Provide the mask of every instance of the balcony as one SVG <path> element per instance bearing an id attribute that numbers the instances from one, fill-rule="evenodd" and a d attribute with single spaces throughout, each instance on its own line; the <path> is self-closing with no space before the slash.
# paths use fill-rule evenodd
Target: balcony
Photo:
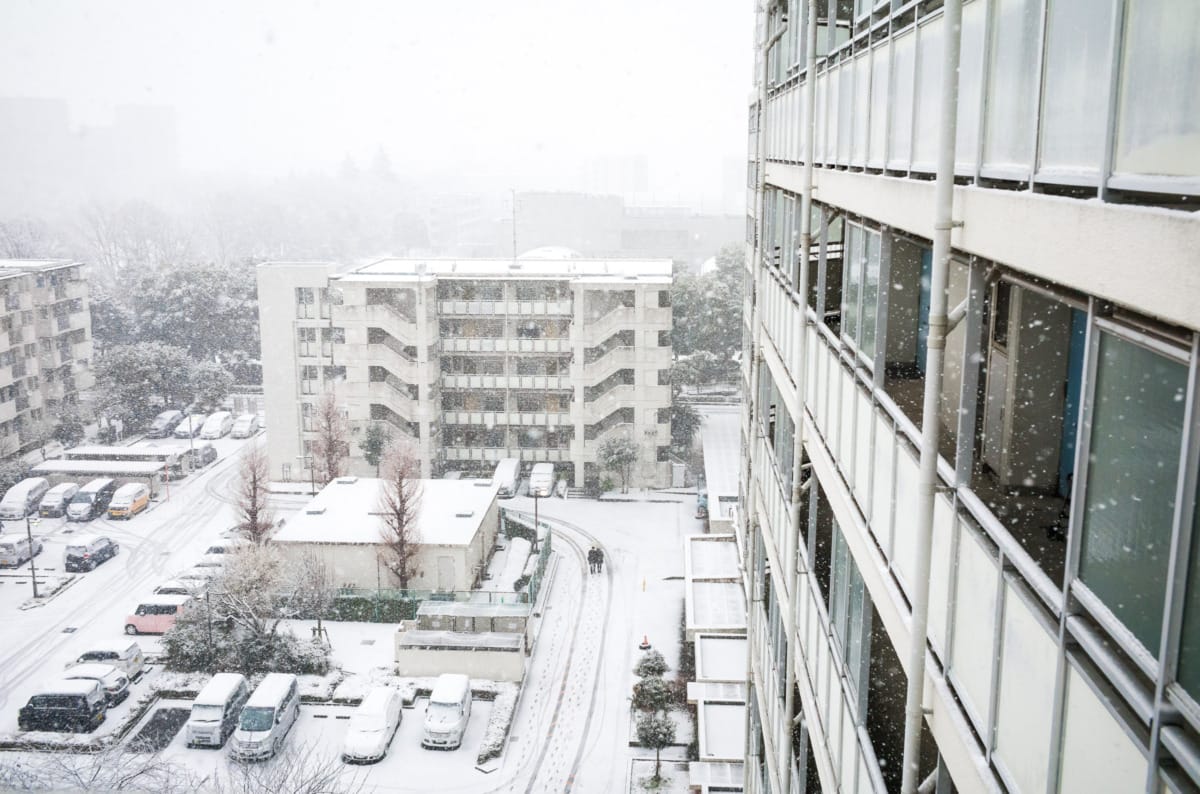
<path id="1" fill-rule="evenodd" d="M 502 411 L 498 412 L 476 411 L 443 411 L 443 424 L 451 425 L 516 426 L 549 427 L 567 426 L 571 424 L 569 412 L 534 412 Z"/>
<path id="2" fill-rule="evenodd" d="M 9 422 L 16 418 L 18 412 L 15 400 L 8 400 L 0 403 L 0 423 Z"/>
<path id="3" fill-rule="evenodd" d="M 445 374 L 441 377 L 442 388 L 485 389 L 505 389 L 569 390 L 573 388 L 568 376 L 524 376 Z"/>
<path id="4" fill-rule="evenodd" d="M 536 301 L 485 301 L 447 300 L 439 301 L 439 312 L 443 316 L 571 316 L 573 312 L 573 303 L 570 299 L 553 301 L 540 300 Z"/>
<path id="5" fill-rule="evenodd" d="M 446 446 L 442 448 L 445 460 L 450 461 L 478 461 L 497 462 L 502 459 L 512 457 L 520 457 L 522 461 L 543 462 L 564 462 L 570 460 L 570 449 L 547 449 L 512 447 L 491 448 L 457 447 Z"/>
<path id="6" fill-rule="evenodd" d="M 418 344 L 421 336 L 417 323 L 389 304 L 372 304 L 370 305 L 352 305 L 332 306 L 331 321 L 334 325 L 349 327 L 356 325 L 376 326 L 385 329 L 404 343 L 414 345 Z"/>
<path id="7" fill-rule="evenodd" d="M 569 338 L 546 338 L 534 339 L 512 338 L 470 337 L 453 337 L 441 339 L 442 352 L 450 353 L 571 353 L 571 346 Z"/>

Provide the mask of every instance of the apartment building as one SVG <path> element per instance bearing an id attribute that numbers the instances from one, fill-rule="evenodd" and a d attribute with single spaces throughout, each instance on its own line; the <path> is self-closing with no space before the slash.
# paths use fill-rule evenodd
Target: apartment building
<path id="1" fill-rule="evenodd" d="M 744 560 L 750 654 L 746 791 L 758 792 L 866 791 L 991 792 L 1194 791 L 1200 784 L 1200 421 L 1200 226 L 1196 214 L 1200 192 L 1200 4 L 1152 0 L 765 0 L 758 9 L 757 100 L 751 105 L 743 466 L 737 534 Z"/>
<path id="2" fill-rule="evenodd" d="M 91 388 L 95 379 L 90 367 L 92 348 L 88 285 L 83 272 L 84 264 L 67 260 L 10 260 L 0 260 L 0 458 L 27 451 L 42 442 L 43 423 L 53 420 L 64 406 L 78 403 L 81 393 Z"/>
<path id="3" fill-rule="evenodd" d="M 634 439 L 640 449 L 631 485 L 665 485 L 669 482 L 671 327 L 669 260 L 589 260 L 555 249 L 512 259 L 387 259 L 354 269 L 327 263 L 267 263 L 258 268 L 265 397 L 272 477 L 305 480 L 316 408 L 325 392 L 332 392 L 351 429 L 350 470 L 373 476 L 358 443 L 372 422 L 412 441 L 420 452 L 424 478 L 454 471 L 488 477 L 499 459 L 518 456 L 526 467 L 538 462 L 555 462 L 558 476 L 579 487 L 612 476 L 597 465 L 597 447 L 612 435 Z"/>

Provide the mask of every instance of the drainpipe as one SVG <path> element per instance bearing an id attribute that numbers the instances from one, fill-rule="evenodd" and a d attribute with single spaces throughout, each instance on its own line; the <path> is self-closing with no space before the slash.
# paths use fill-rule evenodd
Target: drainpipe
<path id="1" fill-rule="evenodd" d="M 933 511 L 936 482 L 936 468 L 940 431 L 940 404 L 943 379 L 944 352 L 947 329 L 947 289 L 951 248 L 956 126 L 962 0 L 946 0 L 944 7 L 944 32 L 942 59 L 942 87 L 939 109 L 939 150 L 935 186 L 935 211 L 929 310 L 928 353 L 922 415 L 922 431 L 916 519 L 917 537 L 907 684 L 903 762 L 902 794 L 915 794 L 918 784 L 924 692 Z"/>
<path id="2" fill-rule="evenodd" d="M 759 371 L 762 365 L 761 344 L 762 338 L 758 296 L 761 290 L 762 259 L 765 243 L 765 140 L 766 136 L 765 115 L 769 74 L 769 51 L 787 30 L 785 26 L 773 34 L 769 34 L 770 14 L 776 0 L 769 0 L 764 6 L 762 60 L 757 102 L 756 167 L 756 242 L 752 265 L 754 291 L 751 315 L 753 353 L 749 382 L 750 394 L 746 396 L 750 406 L 746 430 L 747 452 L 746 471 L 748 475 L 753 463 L 756 427 L 755 411 L 760 408 L 757 403 Z M 753 580 L 755 566 L 753 560 L 756 533 L 761 530 L 755 517 L 756 508 L 755 489 L 750 487 L 747 492 L 746 521 L 746 547 L 747 571 L 750 588 L 750 615 L 754 615 L 754 605 L 761 602 L 755 598 L 756 584 Z M 754 619 L 747 619 L 747 692 L 754 693 L 752 669 L 754 654 Z M 750 724 L 751 709 L 747 709 L 746 724 L 747 747 L 753 747 L 752 732 L 755 726 Z"/>
<path id="3" fill-rule="evenodd" d="M 806 59 L 804 93 L 803 97 L 807 130 L 803 154 L 801 200 L 799 273 L 797 287 L 800 294 L 801 330 L 793 371 L 796 388 L 796 401 L 790 512 L 791 537 L 797 539 L 790 563 L 795 569 L 791 584 L 789 613 L 793 633 L 798 623 L 799 595 L 804 573 L 801 568 L 799 547 L 800 529 L 800 501 L 805 490 L 801 484 L 804 451 L 803 427 L 806 360 L 808 284 L 812 238 L 812 206 L 814 143 L 817 0 L 809 0 L 805 44 Z M 786 647 L 786 685 L 784 711 L 790 727 L 792 711 L 795 707 L 796 651 L 799 636 L 792 636 Z M 782 792 L 790 792 L 792 766 L 785 751 L 781 776 Z M 791 743 L 789 735 L 787 741 L 789 748 Z"/>

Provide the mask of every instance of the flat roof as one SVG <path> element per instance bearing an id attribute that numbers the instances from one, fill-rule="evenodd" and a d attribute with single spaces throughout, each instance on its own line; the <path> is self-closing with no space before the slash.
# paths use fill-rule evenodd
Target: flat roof
<path id="1" fill-rule="evenodd" d="M 672 278 L 672 262 L 668 259 L 586 259 L 565 257 L 558 259 L 485 259 L 385 258 L 364 266 L 352 269 L 337 276 L 340 281 L 371 281 L 412 280 L 431 277 L 444 278 L 482 278 L 553 279 L 636 283 L 640 282 L 669 283 Z"/>
<path id="2" fill-rule="evenodd" d="M 90 693 L 97 687 L 97 682 L 91 679 L 75 679 L 63 678 L 43 685 L 38 689 L 37 694 L 52 694 L 85 695 Z"/>
<path id="3" fill-rule="evenodd" d="M 397 648 L 463 650 L 507 650 L 522 651 L 524 646 L 524 635 L 519 633 L 489 632 L 472 633 L 467 632 L 434 631 L 422 630 L 410 630 L 401 634 L 397 642 Z"/>
<path id="4" fill-rule="evenodd" d="M 181 447 L 171 443 L 171 445 L 137 446 L 82 445 L 65 450 L 63 454 L 69 459 L 74 459 L 70 456 L 107 456 L 113 459 L 119 459 L 123 456 L 133 455 L 137 456 L 177 454 L 181 451 L 187 449 L 186 444 Z"/>
<path id="5" fill-rule="evenodd" d="M 745 636 L 723 635 L 698 635 L 695 641 L 695 664 L 697 681 L 742 682 L 747 678 L 747 640 Z"/>
<path id="6" fill-rule="evenodd" d="M 14 275 L 18 273 L 37 273 L 66 267 L 79 266 L 83 264 L 77 260 L 67 259 L 0 259 L 0 271 L 9 271 L 6 275 Z"/>
<path id="7" fill-rule="evenodd" d="M 735 536 L 731 534 L 700 534 L 687 536 L 685 546 L 690 575 L 693 580 L 720 581 L 739 581 L 741 577 L 738 550 Z"/>
<path id="8" fill-rule="evenodd" d="M 39 474 L 105 474 L 139 476 L 150 476 L 164 471 L 166 463 L 154 461 L 83 460 L 54 460 L 41 463 L 34 467 L 33 471 Z"/>
<path id="9" fill-rule="evenodd" d="M 694 619 L 690 628 L 698 631 L 739 629 L 744 632 L 746 625 L 746 602 L 741 584 L 734 582 L 691 582 L 691 591 L 689 595 L 689 603 Z"/>
<path id="10" fill-rule="evenodd" d="M 421 603 L 417 611 L 417 616 L 453 616 L 482 617 L 528 617 L 531 610 L 531 604 L 511 603 L 490 603 L 456 602 L 428 600 Z"/>
<path id="11" fill-rule="evenodd" d="M 272 538 L 273 543 L 376 544 L 382 541 L 386 527 L 381 505 L 384 481 L 376 478 L 343 477 L 333 481 L 314 497 L 302 511 L 289 519 Z M 424 545 L 468 545 L 474 540 L 499 490 L 499 486 L 488 480 L 443 480 L 421 479 L 416 533 Z"/>
<path id="12" fill-rule="evenodd" d="M 708 496 L 708 509 L 710 517 L 726 518 L 721 505 L 722 499 L 736 501 L 738 497 L 738 466 L 740 458 L 741 434 L 741 406 L 709 406 L 696 409 L 702 416 L 701 433 L 705 479 Z"/>

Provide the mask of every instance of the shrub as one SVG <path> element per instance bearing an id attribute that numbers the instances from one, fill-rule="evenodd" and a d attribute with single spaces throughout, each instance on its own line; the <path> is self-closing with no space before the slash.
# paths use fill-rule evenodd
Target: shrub
<path id="1" fill-rule="evenodd" d="M 644 712 L 656 712 L 668 710 L 672 702 L 673 696 L 671 689 L 663 679 L 658 677 L 646 677 L 634 684 L 632 703 L 634 708 Z"/>
<path id="2" fill-rule="evenodd" d="M 661 652 L 654 650 L 649 650 L 643 654 L 641 658 L 637 663 L 633 671 L 639 678 L 657 677 L 663 675 L 669 668 Z"/>

